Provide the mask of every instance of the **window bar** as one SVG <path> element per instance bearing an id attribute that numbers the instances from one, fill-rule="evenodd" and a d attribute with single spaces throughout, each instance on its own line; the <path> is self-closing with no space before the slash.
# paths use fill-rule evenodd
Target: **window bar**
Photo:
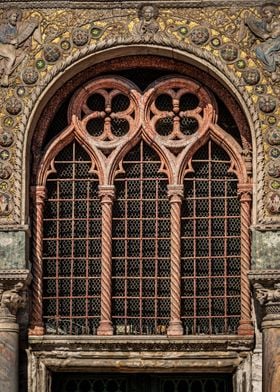
<path id="1" fill-rule="evenodd" d="M 251 184 L 239 184 L 238 191 L 240 196 L 241 206 L 241 317 L 238 329 L 238 335 L 253 335 L 254 331 L 251 319 L 251 308 L 250 289 L 248 277 L 248 273 L 250 269 L 250 221 L 251 199 L 251 191 L 252 189 Z"/>
<path id="2" fill-rule="evenodd" d="M 102 265 L 101 278 L 101 317 L 99 326 L 97 330 L 97 335 L 113 335 L 113 329 L 111 319 L 111 299 L 112 285 L 111 281 L 112 271 L 112 265 L 111 261 L 112 255 L 112 208 L 115 191 L 115 187 L 112 185 L 99 185 L 99 196 L 101 200 L 102 212 L 102 248 L 101 261 Z"/>
<path id="3" fill-rule="evenodd" d="M 183 185 L 168 185 L 168 195 L 171 207 L 171 289 L 170 320 L 167 332 L 168 335 L 173 336 L 183 335 L 183 330 L 182 323 L 180 318 L 181 314 L 181 244 L 181 207 L 183 195 Z"/>
<path id="4" fill-rule="evenodd" d="M 39 336 L 44 334 L 43 313 L 42 305 L 43 289 L 43 277 L 42 256 L 43 220 L 43 212 L 44 202 L 46 194 L 45 186 L 38 185 L 32 188 L 32 193 L 35 200 L 35 213 L 34 248 L 33 275 L 33 288 L 32 307 L 33 305 L 32 315 L 31 326 L 29 330 L 29 335 L 35 335 Z"/>

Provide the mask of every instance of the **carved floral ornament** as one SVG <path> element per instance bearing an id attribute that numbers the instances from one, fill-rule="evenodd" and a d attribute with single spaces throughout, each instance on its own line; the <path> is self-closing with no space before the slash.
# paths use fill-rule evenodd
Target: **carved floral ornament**
<path id="1" fill-rule="evenodd" d="M 279 65 L 279 9 L 274 6 L 265 6 L 259 9 L 226 8 L 166 9 L 144 4 L 138 10 L 132 9 L 122 10 L 117 8 L 112 11 L 107 9 L 81 10 L 70 9 L 64 10 L 41 9 L 37 10 L 3 10 L 0 26 L 0 58 L 1 80 L 0 98 L 5 104 L 0 116 L 1 128 L 13 134 L 15 141 L 9 146 L 0 146 L 0 166 L 12 168 L 12 173 L 7 180 L 7 169 L 4 176 L 6 183 L 5 187 L 14 207 L 5 214 L 0 213 L 0 223 L 20 222 L 22 213 L 21 199 L 23 135 L 34 104 L 54 77 L 70 65 L 91 53 L 118 45 L 142 44 L 159 45 L 180 49 L 202 58 L 224 73 L 240 92 L 251 114 L 258 147 L 257 151 L 258 159 L 257 176 L 261 178 L 265 172 L 265 182 L 258 182 L 258 202 L 261 206 L 265 201 L 265 209 L 257 208 L 259 222 L 270 223 L 278 220 L 277 215 L 280 211 L 280 182 L 272 169 L 264 170 L 264 165 L 279 159 L 280 152 L 276 136 L 279 132 L 279 94 L 280 88 Z M 7 30 L 12 34 L 7 38 Z M 263 142 L 267 143 L 264 151 Z"/>

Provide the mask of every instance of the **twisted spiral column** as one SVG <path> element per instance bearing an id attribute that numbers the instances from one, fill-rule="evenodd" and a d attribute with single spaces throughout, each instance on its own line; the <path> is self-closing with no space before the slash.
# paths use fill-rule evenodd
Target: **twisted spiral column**
<path id="1" fill-rule="evenodd" d="M 33 257 L 33 268 L 32 272 L 33 276 L 32 303 L 32 313 L 31 325 L 29 331 L 29 335 L 44 335 L 43 314 L 42 300 L 43 294 L 43 277 L 42 254 L 43 247 L 42 243 L 43 231 L 43 212 L 44 202 L 46 194 L 45 186 L 35 186 L 32 190 L 32 194 L 34 202 L 34 226 L 33 230 L 34 234 Z"/>
<path id="2" fill-rule="evenodd" d="M 170 320 L 167 332 L 168 336 L 174 336 L 183 335 L 183 329 L 180 317 L 181 317 L 181 244 L 181 207 L 183 195 L 183 185 L 168 185 L 168 195 L 171 206 L 171 297 Z"/>
<path id="3" fill-rule="evenodd" d="M 101 317 L 99 326 L 97 330 L 97 335 L 113 335 L 113 329 L 111 319 L 111 285 L 112 265 L 111 261 L 112 253 L 112 208 L 115 191 L 114 192 L 115 187 L 111 186 L 99 185 L 99 196 L 101 200 L 102 212 L 102 248 L 101 261 L 102 265 L 101 276 Z"/>
<path id="4" fill-rule="evenodd" d="M 242 185 L 242 183 L 239 187 L 239 192 L 241 204 L 241 316 L 240 323 L 238 329 L 238 335 L 253 335 L 254 331 L 251 319 L 251 305 L 250 286 L 249 282 L 248 275 L 250 268 L 250 259 L 251 255 L 250 250 L 250 221 L 251 199 L 252 201 L 251 192 L 251 186 L 246 184 Z"/>

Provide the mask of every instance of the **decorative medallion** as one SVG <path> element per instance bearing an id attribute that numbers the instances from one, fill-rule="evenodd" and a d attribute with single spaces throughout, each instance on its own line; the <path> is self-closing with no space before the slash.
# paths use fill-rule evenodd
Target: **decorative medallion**
<path id="1" fill-rule="evenodd" d="M 274 192 L 270 192 L 267 196 L 267 207 L 270 212 L 274 214 L 280 212 L 280 196 L 278 193 Z"/>
<path id="2" fill-rule="evenodd" d="M 0 179 L 5 180 L 9 179 L 11 177 L 12 173 L 12 168 L 10 166 L 6 165 L 0 164 Z"/>
<path id="3" fill-rule="evenodd" d="M 40 70 L 44 69 L 46 64 L 45 65 L 45 61 L 42 59 L 38 59 L 40 60 L 37 60 L 35 64 L 37 69 Z"/>
<path id="4" fill-rule="evenodd" d="M 267 165 L 267 172 L 271 177 L 275 177 L 276 178 L 280 177 L 280 160 L 272 160 L 274 161 L 270 161 Z"/>
<path id="5" fill-rule="evenodd" d="M 14 119 L 10 117 L 4 117 L 3 121 L 3 125 L 6 127 L 12 127 L 14 124 Z"/>
<path id="6" fill-rule="evenodd" d="M 22 104 L 20 100 L 15 97 L 10 97 L 6 102 L 6 110 L 9 114 L 14 115 L 16 115 L 20 113 L 22 109 Z"/>
<path id="7" fill-rule="evenodd" d="M 19 87 L 18 87 L 16 91 L 18 96 L 21 97 L 23 97 L 24 96 L 26 92 L 25 87 L 21 86 Z"/>
<path id="8" fill-rule="evenodd" d="M 67 51 L 71 49 L 71 45 L 70 41 L 66 40 L 62 40 L 60 43 L 61 50 L 62 49 L 65 51 Z"/>
<path id="9" fill-rule="evenodd" d="M 264 96 L 260 97 L 259 102 L 259 106 L 260 110 L 264 112 L 265 113 L 270 113 L 274 111 L 276 107 L 276 100 L 274 97 L 267 95 L 268 96 Z"/>
<path id="10" fill-rule="evenodd" d="M 266 138 L 267 138 L 267 142 L 271 145 L 279 145 L 280 143 L 280 129 L 278 128 L 270 128 L 267 133 Z"/>
<path id="11" fill-rule="evenodd" d="M 0 193 L 0 216 L 6 216 L 10 214 L 13 208 L 12 196 L 10 194 L 6 193 Z"/>
<path id="12" fill-rule="evenodd" d="M 22 73 L 22 79 L 25 84 L 31 85 L 37 82 L 39 75 L 37 70 L 31 67 L 27 67 Z"/>
<path id="13" fill-rule="evenodd" d="M 260 72 L 256 69 L 248 69 L 243 72 L 243 78 L 245 82 L 249 85 L 256 85 L 260 80 Z"/>
<path id="14" fill-rule="evenodd" d="M 232 62 L 236 60 L 238 57 L 239 52 L 237 47 L 235 45 L 231 44 L 227 44 L 222 47 L 220 52 L 222 59 L 228 62 Z"/>
<path id="15" fill-rule="evenodd" d="M 190 34 L 190 38 L 192 42 L 193 43 L 197 45 L 201 45 L 205 44 L 208 40 L 210 35 L 208 29 L 205 27 L 197 27 L 193 29 Z"/>
<path id="16" fill-rule="evenodd" d="M 212 41 L 210 41 L 211 45 L 215 48 L 218 48 L 221 44 L 221 39 L 217 37 L 216 37 L 210 40 Z"/>
<path id="17" fill-rule="evenodd" d="M 269 154 L 271 158 L 276 159 L 280 158 L 280 148 L 276 147 L 274 147 L 269 150 Z"/>
<path id="18" fill-rule="evenodd" d="M 72 35 L 72 39 L 73 43 L 77 46 L 82 46 L 86 45 L 89 39 L 89 32 L 85 30 L 80 28 L 77 28 L 73 30 Z"/>
<path id="19" fill-rule="evenodd" d="M 237 61 L 235 65 L 236 65 L 237 69 L 238 69 L 242 70 L 246 68 L 246 64 L 245 60 L 241 59 Z"/>
<path id="20" fill-rule="evenodd" d="M 280 181 L 276 180 L 274 180 L 270 182 L 270 188 L 274 190 L 279 190 L 280 188 Z"/>
<path id="21" fill-rule="evenodd" d="M 179 33 L 183 36 L 186 36 L 188 34 L 188 30 L 187 26 L 182 26 L 178 29 Z"/>
<path id="22" fill-rule="evenodd" d="M 7 191 L 8 187 L 8 183 L 5 181 L 1 181 L 0 184 L 0 190 L 3 192 Z"/>
<path id="23" fill-rule="evenodd" d="M 60 50 L 58 46 L 53 44 L 49 44 L 45 46 L 43 52 L 45 60 L 50 63 L 54 63 L 60 58 L 61 54 Z"/>
<path id="24" fill-rule="evenodd" d="M 267 89 L 267 87 L 265 85 L 261 84 L 260 85 L 256 85 L 254 89 L 254 90 L 257 95 L 261 95 L 266 93 Z"/>
<path id="25" fill-rule="evenodd" d="M 269 116 L 267 119 L 268 124 L 272 125 L 276 124 L 277 120 L 278 119 L 274 116 Z"/>
<path id="26" fill-rule="evenodd" d="M 93 26 L 90 31 L 91 35 L 94 39 L 96 39 L 100 38 L 101 34 L 102 36 L 103 29 L 99 28 L 100 27 Z"/>
<path id="27" fill-rule="evenodd" d="M 8 147 L 12 144 L 14 140 L 14 136 L 13 135 L 10 131 L 5 130 L 0 132 L 0 145 L 3 147 Z"/>
<path id="28" fill-rule="evenodd" d="M 1 150 L 0 153 L 0 159 L 4 161 L 8 160 L 10 158 L 10 154 L 9 150 L 5 149 L 3 150 Z"/>

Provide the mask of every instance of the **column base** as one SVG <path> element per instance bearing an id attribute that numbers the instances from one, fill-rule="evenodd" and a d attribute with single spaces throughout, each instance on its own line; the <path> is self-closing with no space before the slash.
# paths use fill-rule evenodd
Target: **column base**
<path id="1" fill-rule="evenodd" d="M 107 321 L 108 320 L 104 321 L 100 321 L 99 327 L 98 327 L 97 331 L 97 335 L 100 336 L 112 336 L 113 334 L 113 329 L 111 321 Z"/>
<path id="2" fill-rule="evenodd" d="M 253 336 L 254 334 L 254 328 L 251 322 L 247 320 L 240 320 L 239 326 L 237 332 L 238 330 L 238 335 L 249 336 L 247 335 Z"/>
<path id="3" fill-rule="evenodd" d="M 35 327 L 30 327 L 28 331 L 28 335 L 31 336 L 43 336 L 45 333 L 45 328 L 41 326 L 33 326 Z"/>
<path id="4" fill-rule="evenodd" d="M 167 331 L 167 335 L 170 336 L 182 336 L 184 331 L 183 330 L 182 323 L 179 319 L 178 321 L 170 321 Z"/>

